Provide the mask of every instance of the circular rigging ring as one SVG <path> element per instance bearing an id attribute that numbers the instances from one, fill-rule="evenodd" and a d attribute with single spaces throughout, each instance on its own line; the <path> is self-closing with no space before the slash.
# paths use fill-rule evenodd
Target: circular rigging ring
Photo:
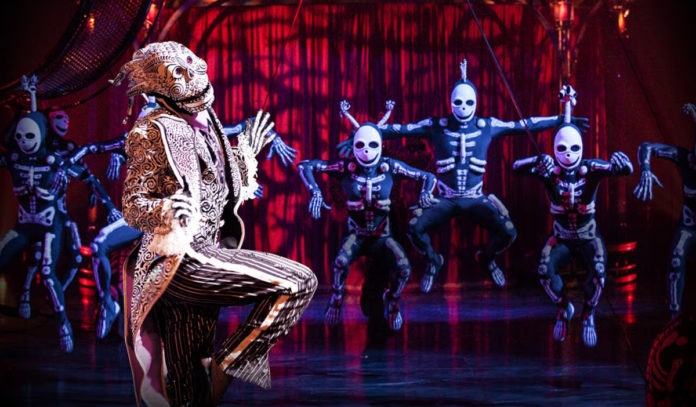
<path id="1" fill-rule="evenodd" d="M 152 6 L 156 7 L 157 14 L 153 21 L 159 16 L 164 0 L 82 0 L 67 29 L 42 66 L 33 72 L 39 78 L 37 97 L 41 100 L 63 97 L 82 89 L 96 81 L 108 72 L 135 40 L 145 21 Z M 0 106 L 18 103 L 17 99 L 24 97 L 23 92 L 18 90 L 19 79 L 0 87 Z M 145 36 L 149 37 L 155 26 L 154 22 Z"/>

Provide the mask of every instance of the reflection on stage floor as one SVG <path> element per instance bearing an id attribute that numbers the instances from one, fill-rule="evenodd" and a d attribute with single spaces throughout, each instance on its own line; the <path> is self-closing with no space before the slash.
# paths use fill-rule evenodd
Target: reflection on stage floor
<path id="1" fill-rule="evenodd" d="M 412 290 L 404 294 L 401 306 L 405 322 L 402 330 L 394 334 L 388 333 L 380 320 L 370 321 L 362 315 L 358 291 L 349 293 L 345 304 L 343 325 L 330 329 L 323 324 L 323 314 L 328 298 L 326 291 L 318 293 L 300 322 L 273 350 L 270 358 L 273 378 L 273 390 L 265 391 L 241 382 L 233 382 L 224 399 L 223 405 L 264 406 L 330 405 L 334 406 L 417 405 L 459 406 L 480 405 L 617 405 L 634 406 L 644 404 L 643 373 L 652 341 L 667 321 L 666 307 L 661 300 L 637 295 L 638 287 L 608 288 L 597 314 L 599 341 L 595 349 L 587 349 L 582 345 L 580 319 L 573 319 L 566 343 L 555 343 L 551 338 L 555 311 L 540 287 L 525 288 L 461 290 L 425 294 Z M 79 294 L 80 286 L 68 291 L 68 309 L 75 333 L 75 351 L 67 356 L 60 352 L 50 306 L 40 286 L 34 288 L 33 317 L 27 321 L 18 318 L 13 297 L 4 292 L 0 316 L 1 392 L 11 406 L 129 406 L 134 404 L 133 389 L 125 350 L 116 326 L 105 340 L 97 340 L 94 333 L 95 309 L 94 296 Z M 237 325 L 248 309 L 224 309 L 218 328 L 218 339 Z M 580 306 L 582 293 L 577 291 L 570 295 Z"/>

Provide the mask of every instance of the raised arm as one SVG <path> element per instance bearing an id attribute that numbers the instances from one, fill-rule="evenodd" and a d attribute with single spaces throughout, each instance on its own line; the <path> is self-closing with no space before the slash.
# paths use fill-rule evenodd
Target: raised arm
<path id="1" fill-rule="evenodd" d="M 107 175 L 108 179 L 113 180 L 117 179 L 120 173 L 121 166 L 125 161 L 125 151 L 126 133 L 123 136 L 101 142 L 87 144 L 79 146 L 75 152 L 73 152 L 67 160 L 72 165 L 77 164 L 81 159 L 87 155 L 94 154 L 112 153 L 110 158 L 110 162 L 107 171 Z"/>
<path id="2" fill-rule="evenodd" d="M 378 126 L 382 134 L 382 139 L 386 141 L 400 138 L 411 137 L 429 138 L 431 134 L 433 125 L 433 118 L 428 118 L 416 123 L 400 124 L 380 125 Z M 337 148 L 340 156 L 346 156 L 352 151 L 353 145 L 353 136 L 352 136 L 337 145 Z"/>
<path id="3" fill-rule="evenodd" d="M 268 132 L 268 137 L 273 137 L 269 151 L 266 159 L 271 159 L 276 153 L 284 166 L 294 162 L 297 155 L 297 150 L 287 145 L 277 133 L 273 130 Z M 252 117 L 232 126 L 224 126 L 224 131 L 226 135 L 230 140 L 242 133 L 247 129 L 247 123 L 253 123 L 256 117 Z"/>
<path id="4" fill-rule="evenodd" d="M 521 159 L 515 161 L 512 168 L 514 173 L 517 175 L 531 175 L 538 176 L 542 178 L 548 178 L 555 168 L 555 163 L 552 157 L 546 154 L 542 154 L 541 156 L 534 156 Z"/>
<path id="5" fill-rule="evenodd" d="M 680 147 L 657 143 L 651 143 L 645 142 L 640 145 L 638 151 L 638 158 L 641 171 L 650 171 L 650 161 L 652 156 L 669 160 L 679 165 L 688 162 L 688 150 Z"/>
<path id="6" fill-rule="evenodd" d="M 653 196 L 653 182 L 657 183 L 658 186 L 663 187 L 663 185 L 654 173 L 652 173 L 650 166 L 651 157 L 654 156 L 672 161 L 678 165 L 682 165 L 688 162 L 688 150 L 680 147 L 657 143 L 651 143 L 645 142 L 640 145 L 638 151 L 638 157 L 641 173 L 641 177 L 639 183 L 633 191 L 637 198 L 643 200 L 651 200 Z"/>
<path id="7" fill-rule="evenodd" d="M 339 177 L 345 172 L 345 164 L 344 160 L 339 160 L 331 162 L 323 160 L 304 160 L 297 164 L 299 174 L 305 186 L 312 195 L 310 201 L 308 210 L 314 219 L 318 219 L 321 215 L 321 207 L 330 211 L 331 207 L 325 203 L 319 187 L 314 177 L 314 172 L 325 173 Z"/>
<path id="8" fill-rule="evenodd" d="M 101 154 L 111 152 L 121 153 L 121 155 L 125 154 L 125 146 L 127 133 L 122 136 L 105 141 L 87 144 L 79 146 L 75 152 L 71 154 L 68 160 L 71 164 L 75 164 L 86 155 L 95 154 Z"/>
<path id="9" fill-rule="evenodd" d="M 525 132 L 525 123 L 531 132 L 536 132 L 560 126 L 563 122 L 563 115 L 555 115 L 557 116 L 536 117 L 532 117 L 516 121 L 503 121 L 493 117 L 488 119 L 492 137 L 495 138 Z M 589 129 L 589 120 L 585 118 L 572 117 L 570 122 L 576 126 L 584 133 Z"/>
<path id="10" fill-rule="evenodd" d="M 612 154 L 609 162 L 599 159 L 586 160 L 585 164 L 587 167 L 588 174 L 595 177 L 599 177 L 618 176 L 629 175 L 633 173 L 633 167 L 631 162 L 627 155 L 622 152 L 618 151 Z"/>
<path id="11" fill-rule="evenodd" d="M 122 214 L 116 208 L 114 204 L 100 182 L 91 172 L 87 166 L 81 165 L 72 165 L 67 171 L 68 175 L 79 180 L 87 185 L 90 189 L 94 198 L 98 199 L 105 207 L 108 211 L 107 220 L 111 224 L 122 217 Z"/>
<path id="12" fill-rule="evenodd" d="M 426 208 L 432 206 L 439 201 L 434 197 L 433 192 L 437 184 L 437 179 L 432 173 L 412 167 L 398 160 L 392 159 L 388 159 L 391 163 L 391 170 L 392 174 L 409 178 L 416 180 L 422 180 L 422 185 L 419 200 L 419 206 Z"/>

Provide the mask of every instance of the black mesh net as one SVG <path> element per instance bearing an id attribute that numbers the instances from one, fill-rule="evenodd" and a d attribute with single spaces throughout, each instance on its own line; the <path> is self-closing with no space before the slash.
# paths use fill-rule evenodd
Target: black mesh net
<path id="1" fill-rule="evenodd" d="M 138 34 L 144 23 L 152 2 L 161 10 L 163 0 L 83 0 L 65 33 L 44 64 L 35 73 L 39 78 L 37 97 L 42 100 L 65 96 L 85 87 L 103 76 L 130 46 Z M 5 88 L 0 100 L 12 98 L 11 94 L 17 92 L 15 86 Z"/>

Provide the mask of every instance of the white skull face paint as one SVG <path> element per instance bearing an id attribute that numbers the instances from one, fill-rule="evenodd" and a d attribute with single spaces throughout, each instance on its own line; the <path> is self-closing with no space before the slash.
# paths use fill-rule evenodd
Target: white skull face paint
<path id="1" fill-rule="evenodd" d="M 477 97 L 475 89 L 470 85 L 466 83 L 461 83 L 452 90 L 451 97 L 451 106 L 452 112 L 456 119 L 461 122 L 464 122 L 472 119 L 476 111 L 477 101 Z"/>
<path id="2" fill-rule="evenodd" d="M 554 154 L 559 165 L 565 169 L 573 169 L 578 166 L 582 157 L 583 145 L 581 134 L 575 127 L 568 125 L 561 127 L 556 133 L 554 141 Z"/>
<path id="3" fill-rule="evenodd" d="M 373 127 L 368 125 L 363 125 L 356 131 L 353 142 L 353 153 L 358 162 L 365 167 L 371 167 L 377 164 L 382 152 L 382 141 L 381 136 L 377 130 Z"/>
<path id="4" fill-rule="evenodd" d="M 15 135 L 15 140 L 19 149 L 25 154 L 30 155 L 35 154 L 40 149 L 42 142 L 41 131 L 39 126 L 35 121 L 27 117 L 23 117 L 17 124 Z"/>
<path id="5" fill-rule="evenodd" d="M 60 110 L 56 111 L 49 112 L 49 119 L 51 127 L 55 133 L 61 137 L 64 137 L 67 133 L 69 125 L 69 117 L 64 110 Z"/>

